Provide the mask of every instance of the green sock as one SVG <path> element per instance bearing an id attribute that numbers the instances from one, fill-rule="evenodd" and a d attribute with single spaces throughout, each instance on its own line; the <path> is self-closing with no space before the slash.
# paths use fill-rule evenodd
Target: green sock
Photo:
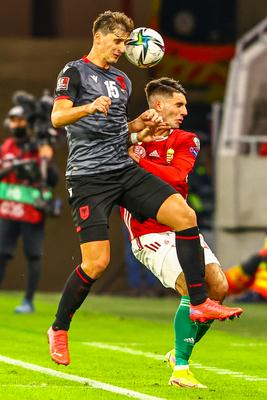
<path id="1" fill-rule="evenodd" d="M 199 342 L 200 340 L 206 333 L 209 329 L 213 321 L 209 321 L 211 322 L 203 323 L 197 323 L 197 331 L 195 343 Z"/>
<path id="2" fill-rule="evenodd" d="M 182 296 L 180 304 L 178 308 L 174 319 L 175 341 L 175 349 L 176 365 L 187 365 L 192 352 L 194 346 L 198 328 L 196 324 L 192 321 L 191 321 L 189 316 L 190 310 L 190 296 Z"/>

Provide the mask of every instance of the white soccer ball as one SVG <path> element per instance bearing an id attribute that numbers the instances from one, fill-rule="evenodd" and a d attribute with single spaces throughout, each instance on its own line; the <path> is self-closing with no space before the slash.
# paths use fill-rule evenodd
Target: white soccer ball
<path id="1" fill-rule="evenodd" d="M 160 34 L 156 31 L 149 28 L 141 27 L 133 30 L 130 35 L 129 39 L 127 41 L 125 54 L 127 59 L 133 64 L 138 67 L 143 68 L 149 68 L 155 65 L 160 62 L 163 57 L 165 49 L 163 39 Z"/>

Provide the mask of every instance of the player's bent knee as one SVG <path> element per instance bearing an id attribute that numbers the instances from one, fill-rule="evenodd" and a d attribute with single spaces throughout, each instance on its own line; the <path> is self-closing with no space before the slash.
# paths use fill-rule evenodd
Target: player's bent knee
<path id="1" fill-rule="evenodd" d="M 160 208 L 157 215 L 157 221 L 161 223 L 169 226 L 173 229 L 177 231 L 187 229 L 193 227 L 197 225 L 197 220 L 195 212 L 184 200 L 181 195 L 173 195 L 168 198 L 163 204 Z"/>
<path id="2" fill-rule="evenodd" d="M 83 260 L 81 267 L 88 276 L 93 279 L 96 279 L 100 277 L 106 269 L 109 263 L 109 257 L 99 257 L 98 259 L 92 260 Z"/>
<path id="3" fill-rule="evenodd" d="M 188 224 L 195 226 L 197 223 L 196 215 L 195 211 L 190 207 L 188 205 L 184 211 L 184 216 L 183 214 L 184 220 L 185 218 L 188 222 Z"/>
<path id="4" fill-rule="evenodd" d="M 194 210 L 188 206 L 187 206 L 182 209 L 178 210 L 177 211 L 173 216 L 173 221 L 174 229 L 177 231 L 193 227 L 197 225 L 197 222 L 196 215 Z"/>

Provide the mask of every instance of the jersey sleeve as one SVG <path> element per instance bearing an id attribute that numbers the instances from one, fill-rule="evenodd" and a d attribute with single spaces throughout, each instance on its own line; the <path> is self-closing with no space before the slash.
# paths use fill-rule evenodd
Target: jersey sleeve
<path id="1" fill-rule="evenodd" d="M 173 146 L 174 154 L 173 158 L 170 165 L 157 164 L 148 160 L 145 158 L 140 158 L 139 165 L 148 171 L 156 175 L 166 182 L 173 186 L 174 186 L 180 181 L 185 181 L 188 175 L 192 170 L 194 166 L 196 158 L 200 148 L 198 139 L 196 135 L 191 135 L 190 138 L 185 138 L 187 139 L 177 145 Z"/>
<path id="2" fill-rule="evenodd" d="M 73 67 L 71 67 L 67 69 L 64 68 L 60 73 L 57 79 L 57 85 L 55 91 L 55 101 L 61 99 L 68 99 L 74 102 L 77 96 L 80 86 L 80 74 L 77 68 Z"/>

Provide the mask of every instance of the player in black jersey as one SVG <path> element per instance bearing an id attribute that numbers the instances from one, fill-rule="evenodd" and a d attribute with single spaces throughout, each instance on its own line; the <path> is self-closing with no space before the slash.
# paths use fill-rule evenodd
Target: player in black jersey
<path id="1" fill-rule="evenodd" d="M 153 218 L 176 231 L 176 241 L 177 253 L 186 278 L 191 302 L 191 319 L 203 321 L 214 319 L 225 319 L 234 315 L 232 309 L 220 305 L 208 299 L 204 278 L 204 260 L 195 213 L 186 203 L 182 196 L 171 187 L 156 177 L 135 165 L 127 151 L 127 144 L 130 136 L 133 142 L 142 140 L 143 130 L 149 126 L 155 128 L 161 124 L 162 120 L 154 109 L 147 110 L 132 122 L 127 122 L 127 105 L 131 90 L 131 82 L 125 74 L 113 66 L 124 52 L 126 43 L 130 33 L 133 29 L 133 21 L 123 13 L 106 11 L 95 20 L 93 27 L 93 46 L 88 55 L 79 60 L 68 63 L 58 76 L 55 101 L 52 113 L 52 122 L 55 127 L 66 126 L 69 149 L 66 176 L 70 202 L 77 231 L 79 235 L 82 258 L 82 262 L 70 276 L 65 285 L 58 308 L 55 321 L 48 331 L 51 357 L 55 362 L 66 365 L 70 363 L 68 348 L 67 332 L 73 315 L 83 302 L 96 279 L 100 277 L 108 265 L 110 256 L 110 244 L 108 238 L 108 219 L 112 208 L 115 204 L 122 205 L 132 213 L 144 218 Z"/>

